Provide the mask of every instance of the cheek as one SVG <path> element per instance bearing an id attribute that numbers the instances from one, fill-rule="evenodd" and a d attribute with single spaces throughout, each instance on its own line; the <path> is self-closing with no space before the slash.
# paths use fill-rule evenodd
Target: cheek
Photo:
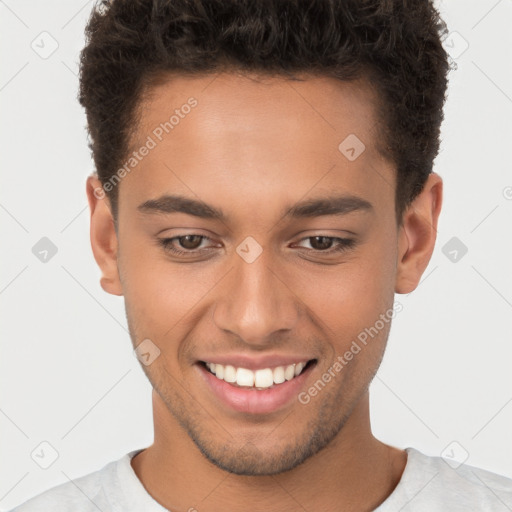
<path id="1" fill-rule="evenodd" d="M 130 248 L 128 243 L 126 249 L 120 252 L 119 266 L 122 277 L 123 291 L 126 307 L 132 322 L 132 326 L 137 338 L 153 338 L 163 343 L 174 336 L 178 330 L 187 329 L 197 318 L 201 311 L 202 300 L 218 279 L 217 271 L 196 265 L 179 265 L 165 258 L 160 249 L 133 244 Z"/>
<path id="2" fill-rule="evenodd" d="M 380 315 L 392 307 L 394 294 L 394 268 L 393 251 L 389 248 L 372 246 L 360 252 L 356 256 L 348 258 L 338 266 L 320 268 L 314 272 L 304 272 L 296 279 L 296 283 L 301 283 L 301 290 L 299 294 L 307 305 L 329 329 L 329 334 L 346 343 L 348 338 L 356 335 L 367 327 L 372 326 L 379 319 Z"/>

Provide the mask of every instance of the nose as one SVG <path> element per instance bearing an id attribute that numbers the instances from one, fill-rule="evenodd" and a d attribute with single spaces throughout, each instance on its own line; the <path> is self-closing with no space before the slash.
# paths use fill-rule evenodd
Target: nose
<path id="1" fill-rule="evenodd" d="M 287 282 L 287 275 L 281 267 L 272 263 L 269 252 L 264 250 L 258 258 L 250 264 L 235 254 L 234 261 L 235 268 L 227 275 L 228 280 L 222 290 L 221 294 L 217 299 L 212 319 L 218 328 L 235 335 L 247 344 L 257 347 L 266 348 L 274 344 L 276 339 L 295 329 L 300 313 L 300 299 L 294 294 L 292 284 Z"/>

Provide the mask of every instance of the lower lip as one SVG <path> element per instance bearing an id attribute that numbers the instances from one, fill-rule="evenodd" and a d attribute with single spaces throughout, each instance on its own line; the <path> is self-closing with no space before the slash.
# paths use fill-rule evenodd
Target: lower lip
<path id="1" fill-rule="evenodd" d="M 259 390 L 255 388 L 246 388 L 236 386 L 219 379 L 209 371 L 201 364 L 197 364 L 202 376 L 213 393 L 223 404 L 236 411 L 244 413 L 255 414 L 268 414 L 276 411 L 296 399 L 312 366 L 308 366 L 299 376 L 267 389 Z"/>

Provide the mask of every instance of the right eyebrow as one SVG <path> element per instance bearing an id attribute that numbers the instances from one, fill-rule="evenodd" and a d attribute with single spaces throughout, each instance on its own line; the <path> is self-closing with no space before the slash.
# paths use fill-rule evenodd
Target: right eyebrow
<path id="1" fill-rule="evenodd" d="M 178 213 L 183 213 L 201 218 L 225 221 L 227 216 L 221 210 L 200 201 L 182 196 L 172 195 L 165 195 L 155 199 L 150 199 L 138 206 L 138 210 L 144 213 L 159 213 L 163 214 Z"/>

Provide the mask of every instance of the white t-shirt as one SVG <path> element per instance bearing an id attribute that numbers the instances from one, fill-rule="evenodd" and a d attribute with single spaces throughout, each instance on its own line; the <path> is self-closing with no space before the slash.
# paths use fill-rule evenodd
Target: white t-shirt
<path id="1" fill-rule="evenodd" d="M 428 512 L 447 511 L 451 512 L 464 511 L 512 512 L 512 480 L 484 470 L 465 465 L 453 469 L 442 458 L 427 456 L 412 448 L 407 448 L 408 457 L 406 466 L 399 483 L 390 496 L 374 512 Z M 128 453 L 121 458 L 106 465 L 102 469 L 52 488 L 38 495 L 12 510 L 11 512 L 108 512 L 169 512 L 165 508 L 152 498 L 136 475 L 130 463 L 131 458 L 143 449 L 139 449 Z"/>

